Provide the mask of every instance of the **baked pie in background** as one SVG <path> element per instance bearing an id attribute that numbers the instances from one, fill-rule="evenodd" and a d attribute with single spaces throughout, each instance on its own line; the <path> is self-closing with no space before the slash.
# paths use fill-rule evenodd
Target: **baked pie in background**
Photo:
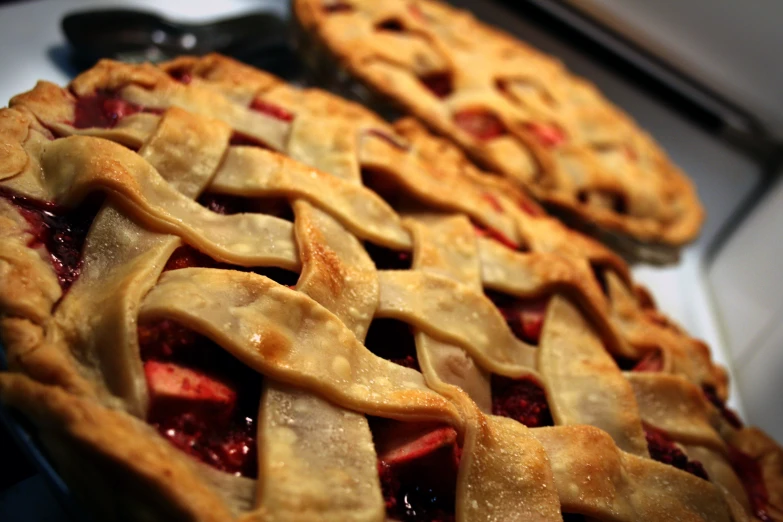
<path id="1" fill-rule="evenodd" d="M 659 312 L 647 292 L 635 284 L 624 262 L 604 246 L 563 226 L 507 180 L 476 169 L 457 148 L 408 118 L 390 126 L 365 108 L 316 89 L 301 90 L 222 56 L 183 58 L 156 67 L 103 61 L 64 88 L 43 81 L 0 111 L 0 329 L 11 371 L 0 374 L 0 400 L 29 419 L 60 474 L 99 520 L 429 521 L 670 520 L 715 521 L 783 520 L 783 451 L 759 430 L 745 427 L 725 405 L 729 387 L 725 372 L 711 361 L 709 349 Z"/>
<path id="2" fill-rule="evenodd" d="M 318 81 L 342 92 L 351 92 L 373 106 L 391 105 L 418 118 L 436 132 L 456 142 L 478 163 L 525 189 L 570 225 L 596 236 L 629 259 L 662 264 L 676 262 L 680 248 L 697 237 L 705 215 L 692 183 L 670 160 L 662 149 L 625 113 L 605 99 L 591 83 L 570 73 L 559 61 L 474 18 L 471 14 L 432 0 L 295 0 L 293 4 L 303 58 Z"/>

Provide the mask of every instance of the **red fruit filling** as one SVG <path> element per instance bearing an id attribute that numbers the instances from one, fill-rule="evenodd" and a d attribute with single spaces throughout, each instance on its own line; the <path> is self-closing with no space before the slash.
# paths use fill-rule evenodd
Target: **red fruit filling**
<path id="1" fill-rule="evenodd" d="M 520 195 L 515 198 L 518 206 L 522 211 L 533 217 L 537 217 L 545 215 L 542 209 L 537 205 L 525 197 Z"/>
<path id="2" fill-rule="evenodd" d="M 164 267 L 164 271 L 180 269 L 192 267 L 209 268 L 250 272 L 265 276 L 282 285 L 293 288 L 297 283 L 300 274 L 276 267 L 244 267 L 218 261 L 188 245 L 184 245 L 174 251 Z M 273 214 L 274 208 L 270 208 L 270 200 L 265 200 L 210 194 L 204 194 L 198 200 L 202 205 L 217 213 L 226 215 L 244 212 L 258 212 Z M 293 220 L 292 211 L 286 201 L 286 207 L 279 209 L 282 217 L 286 217 L 286 212 L 291 215 L 290 220 Z"/>
<path id="3" fill-rule="evenodd" d="M 732 446 L 728 445 L 730 463 L 737 474 L 745 489 L 754 514 L 760 520 L 766 522 L 773 522 L 773 518 L 769 514 L 767 510 L 769 499 L 761 468 L 759 464 L 756 460 Z"/>
<path id="4" fill-rule="evenodd" d="M 294 114 L 281 107 L 259 99 L 254 99 L 249 108 L 254 111 L 261 113 L 284 122 L 290 122 L 294 119 Z M 264 148 L 269 148 L 267 144 L 258 138 L 234 130 L 229 143 L 234 146 L 254 146 Z"/>
<path id="5" fill-rule="evenodd" d="M 256 213 L 270 215 L 293 222 L 294 218 L 293 211 L 288 200 L 281 198 L 256 198 L 218 194 L 206 193 L 198 198 L 198 203 L 212 211 L 220 214 L 227 215 L 242 213 Z"/>
<path id="6" fill-rule="evenodd" d="M 453 79 L 451 73 L 447 72 L 438 72 L 420 76 L 419 79 L 429 90 L 439 98 L 444 98 L 450 95 L 453 91 Z"/>
<path id="7" fill-rule="evenodd" d="M 250 109 L 282 121 L 289 122 L 293 121 L 294 117 L 294 114 L 281 107 L 259 99 L 254 99 L 250 106 Z"/>
<path id="8" fill-rule="evenodd" d="M 171 443 L 194 458 L 225 472 L 250 477 L 257 476 L 256 422 L 260 400 L 262 376 L 247 367 L 209 339 L 173 321 L 159 320 L 140 324 L 138 328 L 139 341 L 150 397 L 150 406 L 147 420 Z"/>
<path id="9" fill-rule="evenodd" d="M 655 349 L 650 351 L 643 357 L 637 360 L 615 356 L 615 361 L 620 369 L 624 371 L 643 372 L 659 372 L 663 370 L 663 356 L 661 350 Z"/>
<path id="10" fill-rule="evenodd" d="M 644 429 L 649 451 L 652 459 L 663 463 L 668 464 L 706 480 L 710 480 L 700 461 L 690 460 L 684 453 L 664 432 L 644 423 Z"/>
<path id="11" fill-rule="evenodd" d="M 496 196 L 492 194 L 484 191 L 481 195 L 482 198 L 490 204 L 495 212 L 500 213 L 504 213 L 503 207 L 500 202 Z"/>
<path id="12" fill-rule="evenodd" d="M 663 370 L 663 356 L 661 350 L 653 350 L 643 357 L 634 367 L 631 371 L 644 372 L 659 372 Z"/>
<path id="13" fill-rule="evenodd" d="M 717 391 L 712 385 L 703 385 L 702 389 L 705 396 L 721 413 L 728 423 L 737 429 L 741 429 L 743 427 L 743 423 L 735 412 L 726 406 L 725 402 L 718 396 Z"/>
<path id="14" fill-rule="evenodd" d="M 402 32 L 406 29 L 401 22 L 401 21 L 395 18 L 384 20 L 375 26 L 376 30 L 383 31 L 398 32 Z"/>
<path id="15" fill-rule="evenodd" d="M 236 403 L 236 394 L 230 386 L 205 374 L 195 370 L 183 367 L 173 363 L 150 360 L 144 363 L 144 370 L 152 397 L 152 401 L 159 405 L 165 405 L 171 409 L 183 409 L 198 415 L 209 415 L 221 421 L 225 417 L 229 417 Z"/>
<path id="16" fill-rule="evenodd" d="M 457 434 L 453 427 L 400 422 L 372 417 L 368 417 L 378 455 L 378 468 L 386 508 L 387 518 L 404 522 L 451 522 L 455 520 L 456 484 L 461 451 L 457 441 Z"/>
<path id="17" fill-rule="evenodd" d="M 553 148 L 561 145 L 567 141 L 567 136 L 564 130 L 555 124 L 547 123 L 531 122 L 526 124 L 525 123 L 525 128 L 534 135 L 540 144 L 545 147 Z"/>
<path id="18" fill-rule="evenodd" d="M 184 68 L 169 70 L 168 73 L 171 78 L 177 81 L 186 85 L 191 83 L 193 79 L 193 76 L 189 70 Z"/>
<path id="19" fill-rule="evenodd" d="M 392 250 L 368 242 L 364 244 L 366 250 L 376 266 L 377 270 L 410 270 L 412 266 L 412 254 L 409 252 Z"/>
<path id="20" fill-rule="evenodd" d="M 349 3 L 337 0 L 337 1 L 325 2 L 323 6 L 324 11 L 328 13 L 349 12 L 354 10 L 353 6 Z"/>
<path id="21" fill-rule="evenodd" d="M 27 245 L 32 248 L 42 246 L 46 249 L 62 290 L 67 291 L 80 274 L 82 264 L 81 253 L 86 236 L 93 221 L 104 200 L 104 196 L 100 193 L 90 197 L 76 209 L 66 209 L 49 202 L 40 201 L 2 191 L 0 196 L 13 204 L 30 225 L 29 231 L 33 237 Z"/>
<path id="22" fill-rule="evenodd" d="M 393 135 L 378 129 L 370 129 L 365 131 L 366 134 L 376 137 L 386 142 L 399 150 L 404 151 L 410 150 L 410 145 L 401 141 L 399 137 Z"/>
<path id="23" fill-rule="evenodd" d="M 408 7 L 409 12 L 417 19 L 420 21 L 425 22 L 429 21 L 428 17 L 425 15 L 418 5 L 414 4 L 409 4 Z"/>
<path id="24" fill-rule="evenodd" d="M 72 125 L 78 129 L 91 128 L 114 128 L 124 117 L 141 112 L 159 113 L 163 111 L 156 109 L 146 109 L 139 105 L 120 99 L 118 92 L 100 90 L 89 96 L 77 97 L 75 111 L 75 117 Z"/>
<path id="25" fill-rule="evenodd" d="M 266 143 L 256 138 L 240 132 L 234 131 L 231 136 L 229 143 L 233 146 L 251 146 L 269 149 Z"/>
<path id="26" fill-rule="evenodd" d="M 281 285 L 293 288 L 296 284 L 298 280 L 299 274 L 280 268 L 274 267 L 244 267 L 220 262 L 201 252 L 187 245 L 178 248 L 173 252 L 164 268 L 164 271 L 181 269 L 190 267 L 209 268 L 213 268 L 246 272 L 252 272 L 269 278 Z"/>
<path id="27" fill-rule="evenodd" d="M 528 378 L 514 379 L 493 374 L 491 382 L 492 404 L 492 414 L 511 418 L 531 428 L 554 425 L 545 391 L 535 380 Z"/>
<path id="28" fill-rule="evenodd" d="M 513 333 L 521 340 L 529 344 L 538 345 L 542 330 L 549 297 L 547 297 L 524 301 L 506 294 L 495 292 L 487 292 L 487 296 L 491 299 L 503 316 Z"/>
<path id="29" fill-rule="evenodd" d="M 495 240 L 514 251 L 523 251 L 522 246 L 506 236 L 501 232 L 491 228 L 478 225 L 474 223 L 474 229 L 477 235 L 490 238 Z"/>
<path id="30" fill-rule="evenodd" d="M 486 110 L 477 108 L 475 109 L 466 109 L 454 114 L 454 123 L 463 130 L 477 139 L 483 141 L 487 141 L 501 136 L 507 133 L 505 126 L 497 116 Z"/>
<path id="31" fill-rule="evenodd" d="M 410 326 L 406 323 L 391 319 L 375 319 L 371 324 L 365 340 L 365 346 L 376 355 L 397 364 L 420 371 L 416 351 L 415 340 Z"/>

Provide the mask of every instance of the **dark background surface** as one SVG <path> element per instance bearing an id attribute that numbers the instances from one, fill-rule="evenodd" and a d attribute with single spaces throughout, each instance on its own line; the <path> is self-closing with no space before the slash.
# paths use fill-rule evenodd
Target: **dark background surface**
<path id="1" fill-rule="evenodd" d="M 5 491 L 21 481 L 26 479 L 34 475 L 35 470 L 22 451 L 16 444 L 2 423 L 0 423 L 0 491 Z"/>

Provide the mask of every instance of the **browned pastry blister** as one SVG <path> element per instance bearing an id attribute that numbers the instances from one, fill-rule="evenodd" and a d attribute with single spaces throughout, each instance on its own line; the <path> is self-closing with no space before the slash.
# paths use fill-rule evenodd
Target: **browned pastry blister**
<path id="1" fill-rule="evenodd" d="M 709 350 L 666 319 L 631 279 L 623 260 L 596 242 L 560 225 L 510 182 L 478 170 L 452 144 L 431 135 L 411 119 L 390 126 L 364 108 L 318 90 L 301 90 L 221 56 L 179 59 L 159 67 L 103 62 L 76 78 L 66 90 L 44 81 L 0 111 L 0 328 L 12 371 L 0 375 L 0 399 L 29 418 L 57 467 L 87 507 L 106 519 L 337 521 L 650 520 L 729 521 L 779 515 L 780 449 L 758 431 L 742 429 L 724 404 L 728 391 L 725 372 L 710 361 Z"/>
<path id="2" fill-rule="evenodd" d="M 630 260 L 662 264 L 677 262 L 681 247 L 697 238 L 705 214 L 692 184 L 648 134 L 638 128 L 631 118 L 604 98 L 593 85 L 569 72 L 560 62 L 498 30 L 481 23 L 468 13 L 431 0 L 295 0 L 293 4 L 299 45 L 303 59 L 316 83 L 371 105 L 385 115 L 401 110 L 418 118 L 431 129 L 457 143 L 478 163 L 524 188 L 565 222 L 598 238 Z"/>

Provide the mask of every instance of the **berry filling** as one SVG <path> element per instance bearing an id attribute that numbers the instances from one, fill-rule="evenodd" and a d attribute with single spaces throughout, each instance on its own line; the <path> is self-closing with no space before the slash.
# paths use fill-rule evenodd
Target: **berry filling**
<path id="1" fill-rule="evenodd" d="M 127 116 L 141 112 L 159 114 L 163 111 L 156 109 L 147 109 L 139 105 L 121 99 L 116 91 L 99 90 L 94 95 L 78 97 L 76 101 L 74 120 L 72 124 L 76 129 L 97 128 L 109 129 L 116 126 L 121 120 Z"/>
<path id="2" fill-rule="evenodd" d="M 415 340 L 411 328 L 408 324 L 401 321 L 390 319 L 375 319 L 371 324 L 365 340 L 365 345 L 371 352 L 380 357 L 400 365 L 420 371 L 416 350 Z"/>
<path id="3" fill-rule="evenodd" d="M 501 136 L 507 133 L 506 127 L 496 115 L 484 109 L 477 108 L 475 109 L 466 109 L 454 114 L 454 123 L 460 128 L 478 140 L 483 141 L 487 141 Z"/>
<path id="4" fill-rule="evenodd" d="M 474 229 L 477 235 L 495 240 L 512 250 L 517 251 L 524 251 L 521 245 L 509 238 L 499 231 L 488 227 L 484 227 L 475 223 L 473 223 Z"/>
<path id="5" fill-rule="evenodd" d="M 230 386 L 205 374 L 195 370 L 183 367 L 173 363 L 150 360 L 144 363 L 144 368 L 152 399 L 155 404 L 173 410 L 183 409 L 198 416 L 210 416 L 222 422 L 228 419 L 236 404 L 236 394 Z"/>
<path id="6" fill-rule="evenodd" d="M 375 26 L 376 30 L 380 31 L 399 32 L 404 32 L 405 28 L 399 19 L 391 18 L 382 21 Z"/>
<path id="7" fill-rule="evenodd" d="M 500 213 L 504 213 L 503 207 L 500 202 L 496 196 L 492 194 L 484 191 L 481 195 L 482 198 L 490 204 L 495 212 Z"/>
<path id="8" fill-rule="evenodd" d="M 487 292 L 487 296 L 492 300 L 506 321 L 513 333 L 522 341 L 534 345 L 538 345 L 543 327 L 549 297 L 547 297 L 524 301 L 506 294 L 495 292 Z"/>
<path id="9" fill-rule="evenodd" d="M 401 142 L 399 137 L 388 133 L 378 129 L 370 129 L 365 131 L 366 134 L 372 136 L 376 137 L 386 142 L 399 150 L 403 151 L 407 151 L 411 148 L 407 143 Z"/>
<path id="10" fill-rule="evenodd" d="M 206 268 L 213 268 L 246 272 L 252 272 L 269 278 L 281 285 L 292 288 L 296 285 L 299 275 L 284 269 L 275 267 L 244 267 L 220 262 L 201 252 L 187 245 L 178 248 L 172 254 L 164 267 L 164 271 L 174 270 L 193 267 Z"/>
<path id="11" fill-rule="evenodd" d="M 256 425 L 263 377 L 247 367 L 209 339 L 169 319 L 142 323 L 138 328 L 139 344 L 150 396 L 150 404 L 147 420 L 172 444 L 193 457 L 224 472 L 250 477 L 257 476 Z"/>
<path id="12" fill-rule="evenodd" d="M 281 121 L 286 122 L 290 122 L 294 119 L 294 114 L 281 107 L 259 99 L 254 99 L 248 107 L 252 110 Z M 234 131 L 230 140 L 230 145 L 235 146 L 253 146 L 269 149 L 268 145 L 261 140 L 257 138 L 238 131 Z"/>
<path id="13" fill-rule="evenodd" d="M 702 389 L 705 396 L 721 413 L 725 420 L 736 429 L 740 429 L 744 426 L 742 422 L 734 411 L 727 407 L 724 401 L 718 396 L 717 391 L 712 385 L 703 385 Z"/>
<path id="14" fill-rule="evenodd" d="M 422 22 L 426 22 L 430 20 L 424 13 L 418 5 L 412 3 L 408 5 L 408 9 L 412 16 Z"/>
<path id="15" fill-rule="evenodd" d="M 180 68 L 174 69 L 168 71 L 169 76 L 173 79 L 183 84 L 187 85 L 191 83 L 193 79 L 193 76 L 189 70 L 185 68 Z"/>
<path id="16" fill-rule="evenodd" d="M 429 90 L 439 98 L 444 98 L 450 95 L 453 91 L 453 80 L 452 75 L 448 72 L 438 72 L 420 76 L 419 79 Z"/>
<path id="17" fill-rule="evenodd" d="M 46 249 L 62 291 L 67 291 L 80 274 L 82 265 L 81 253 L 87 234 L 94 219 L 104 200 L 104 196 L 100 193 L 90 197 L 77 209 L 69 210 L 54 204 L 0 191 L 0 196 L 14 205 L 30 226 L 28 231 L 33 236 L 27 246 L 34 248 L 42 246 Z"/>
<path id="18" fill-rule="evenodd" d="M 270 215 L 293 222 L 294 218 L 293 211 L 288 200 L 281 198 L 255 198 L 209 193 L 205 193 L 197 199 L 198 203 L 212 211 L 219 214 L 228 215 L 243 213 L 256 213 Z"/>
<path id="19" fill-rule="evenodd" d="M 412 254 L 409 252 L 392 250 L 367 242 L 364 245 L 367 252 L 375 264 L 378 270 L 410 270 L 412 266 Z"/>
<path id="20" fill-rule="evenodd" d="M 258 147 L 266 149 L 270 149 L 269 148 L 266 143 L 256 138 L 246 134 L 238 131 L 234 131 L 230 138 L 229 144 L 232 146 L 249 146 Z"/>
<path id="21" fill-rule="evenodd" d="M 558 147 L 567 141 L 567 136 L 564 130 L 555 124 L 547 123 L 532 122 L 525 124 L 525 128 L 533 135 L 542 146 L 549 148 Z"/>
<path id="22" fill-rule="evenodd" d="M 761 468 L 758 462 L 751 457 L 728 444 L 729 457 L 732 467 L 742 483 L 745 489 L 754 514 L 760 520 L 766 522 L 772 522 L 773 518 L 769 514 L 767 510 L 769 499 Z"/>
<path id="23" fill-rule="evenodd" d="M 535 380 L 528 378 L 514 379 L 493 374 L 491 382 L 492 404 L 492 414 L 511 418 L 531 428 L 554 425 L 545 391 Z"/>
<path id="24" fill-rule="evenodd" d="M 522 211 L 531 216 L 536 217 L 545 215 L 544 211 L 537 205 L 530 200 L 520 194 L 519 194 L 514 197 L 516 201 L 518 206 Z"/>
<path id="25" fill-rule="evenodd" d="M 412 14 L 414 18 L 421 22 L 430 22 L 430 17 L 425 14 L 417 4 L 408 4 L 408 11 Z"/>
<path id="26" fill-rule="evenodd" d="M 684 453 L 664 432 L 646 424 L 643 425 L 651 458 L 656 461 L 671 465 L 681 470 L 685 471 L 703 479 L 710 480 L 702 465 L 699 461 L 691 460 Z"/>
<path id="27" fill-rule="evenodd" d="M 368 417 L 378 455 L 378 468 L 388 519 L 404 522 L 451 522 L 455 520 L 456 486 L 461 450 L 458 444 L 456 431 L 452 427 L 427 424 L 407 423 L 372 417 Z"/>
<path id="28" fill-rule="evenodd" d="M 258 112 L 279 120 L 286 122 L 291 122 L 294 118 L 294 114 L 281 107 L 259 99 L 254 99 L 250 106 L 251 110 Z"/>
<path id="29" fill-rule="evenodd" d="M 323 8 L 326 13 L 350 12 L 354 10 L 353 6 L 349 3 L 337 0 L 332 2 L 324 3 Z"/>
<path id="30" fill-rule="evenodd" d="M 620 369 L 624 371 L 641 372 L 659 372 L 663 370 L 663 356 L 661 350 L 655 349 L 647 353 L 640 359 L 632 359 L 615 356 L 615 361 Z"/>

